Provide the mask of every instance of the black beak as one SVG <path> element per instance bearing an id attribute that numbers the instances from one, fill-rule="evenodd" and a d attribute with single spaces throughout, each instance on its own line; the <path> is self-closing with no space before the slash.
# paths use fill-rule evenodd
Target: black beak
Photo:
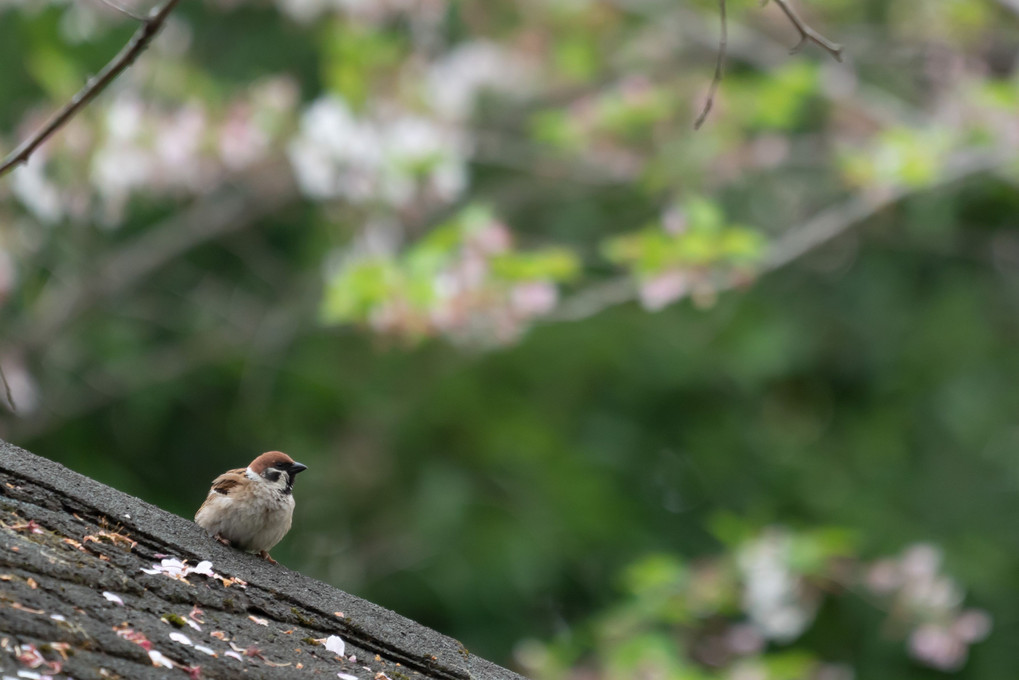
<path id="1" fill-rule="evenodd" d="M 301 472 L 308 469 L 307 465 L 297 462 L 293 462 L 289 467 L 289 471 L 292 477 Z"/>

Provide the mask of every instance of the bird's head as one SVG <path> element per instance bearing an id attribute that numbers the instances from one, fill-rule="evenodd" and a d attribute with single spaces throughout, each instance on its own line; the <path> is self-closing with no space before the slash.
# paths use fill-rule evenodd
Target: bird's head
<path id="1" fill-rule="evenodd" d="M 262 454 L 252 461 L 248 468 L 252 476 L 267 483 L 277 486 L 286 493 L 291 492 L 296 475 L 307 469 L 306 465 L 295 461 L 287 454 L 277 451 L 271 451 Z"/>

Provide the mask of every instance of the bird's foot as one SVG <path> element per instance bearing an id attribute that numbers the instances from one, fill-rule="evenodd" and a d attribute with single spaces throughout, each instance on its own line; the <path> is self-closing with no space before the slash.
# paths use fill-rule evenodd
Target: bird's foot
<path id="1" fill-rule="evenodd" d="M 229 539 L 224 538 L 221 534 L 217 533 L 214 537 L 217 541 L 227 546 L 233 546 Z"/>
<path id="2" fill-rule="evenodd" d="M 280 564 L 274 559 L 270 556 L 269 551 L 263 550 L 258 553 L 260 557 L 264 559 L 274 565 Z"/>

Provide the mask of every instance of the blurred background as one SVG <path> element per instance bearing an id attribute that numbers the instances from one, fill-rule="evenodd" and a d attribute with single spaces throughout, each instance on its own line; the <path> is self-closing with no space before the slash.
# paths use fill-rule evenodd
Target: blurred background
<path id="1" fill-rule="evenodd" d="M 270 449 L 282 449 L 312 468 L 297 486 L 295 528 L 273 554 L 283 563 L 457 637 L 473 652 L 542 679 L 819 680 L 1012 677 L 1019 610 L 1019 74 L 1019 4 L 1012 0 L 800 0 L 789 3 L 815 30 L 846 47 L 841 64 L 815 43 L 790 54 L 800 35 L 777 3 L 729 0 L 727 70 L 704 126 L 693 132 L 714 72 L 720 29 L 718 3 L 708 0 L 266 0 L 181 2 L 148 52 L 23 167 L 0 179 L 0 359 L 11 400 L 0 398 L 0 437 L 189 518 L 216 475 Z M 13 149 L 121 48 L 153 5 L 144 0 L 1 0 L 0 149 Z"/>

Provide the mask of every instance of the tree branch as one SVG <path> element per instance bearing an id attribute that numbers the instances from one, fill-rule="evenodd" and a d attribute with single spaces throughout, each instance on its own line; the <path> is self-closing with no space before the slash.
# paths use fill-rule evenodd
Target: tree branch
<path id="1" fill-rule="evenodd" d="M 65 283 L 43 293 L 33 305 L 34 315 L 11 334 L 13 350 L 28 352 L 45 345 L 94 306 L 134 288 L 166 263 L 200 245 L 246 228 L 259 219 L 278 210 L 296 197 L 297 191 L 283 165 L 274 164 L 253 169 L 245 175 L 235 176 L 233 185 L 211 193 L 147 230 L 134 240 L 88 267 L 88 277 L 69 274 Z"/>
<path id="2" fill-rule="evenodd" d="M 780 268 L 832 240 L 869 217 L 915 193 L 919 193 L 920 189 L 900 185 L 880 191 L 865 192 L 818 214 L 798 229 L 788 232 L 775 241 L 762 266 L 762 272 L 768 272 Z M 947 185 L 976 174 L 993 170 L 1008 162 L 1008 153 L 980 153 L 970 152 L 961 154 L 950 160 L 938 179 L 930 186 L 921 188 L 928 190 Z"/>
<path id="3" fill-rule="evenodd" d="M 711 82 L 706 100 L 703 109 L 694 124 L 694 129 L 699 130 L 713 106 L 715 94 L 723 77 L 728 44 L 726 4 L 725 0 L 719 0 L 720 23 L 721 27 L 715 73 Z"/>
<path id="4" fill-rule="evenodd" d="M 143 23 L 146 21 L 145 17 L 141 16 L 112 0 L 99 0 L 104 4 L 114 10 L 136 21 Z"/>
<path id="5" fill-rule="evenodd" d="M 715 71 L 703 109 L 694 124 L 694 129 L 699 130 L 713 106 L 715 95 L 723 77 L 727 51 L 728 38 L 727 31 L 727 13 L 725 0 L 719 0 L 719 10 L 721 27 Z M 841 45 L 828 39 L 809 26 L 785 0 L 775 0 L 776 4 L 780 7 L 800 34 L 801 38 L 799 43 L 790 50 L 791 54 L 798 52 L 806 42 L 811 41 L 826 49 L 837 61 L 841 62 L 843 49 Z M 762 0 L 762 7 L 767 4 L 768 0 Z"/>
<path id="6" fill-rule="evenodd" d="M 800 42 L 790 50 L 790 54 L 797 53 L 808 41 L 813 42 L 828 51 L 837 61 L 841 62 L 843 49 L 841 45 L 830 40 L 816 31 L 801 18 L 792 6 L 788 4 L 787 0 L 774 0 L 800 34 Z M 767 4 L 768 0 L 764 0 L 762 4 Z"/>
<path id="7" fill-rule="evenodd" d="M 916 193 L 935 190 L 975 175 L 1001 168 L 1011 161 L 1011 155 L 1005 151 L 989 152 L 963 152 L 949 160 L 937 180 L 923 188 L 899 186 L 878 191 L 863 192 L 819 213 L 798 228 L 787 232 L 775 240 L 758 268 L 757 275 L 762 275 L 784 267 L 829 242 L 888 207 Z M 632 276 L 624 275 L 595 284 L 566 299 L 550 314 L 540 319 L 539 323 L 571 322 L 586 319 L 614 306 L 635 300 L 639 292 L 639 286 Z M 744 279 L 733 280 L 714 285 L 713 292 L 720 293 L 746 284 Z M 688 295 L 683 295 L 671 302 L 675 303 Z"/>
<path id="8" fill-rule="evenodd" d="M 84 87 L 40 129 L 9 154 L 0 165 L 0 177 L 27 161 L 32 153 L 64 125 L 125 70 L 150 44 L 180 0 L 167 0 L 162 6 L 152 11 L 125 46 L 95 77 L 89 79 Z"/>

